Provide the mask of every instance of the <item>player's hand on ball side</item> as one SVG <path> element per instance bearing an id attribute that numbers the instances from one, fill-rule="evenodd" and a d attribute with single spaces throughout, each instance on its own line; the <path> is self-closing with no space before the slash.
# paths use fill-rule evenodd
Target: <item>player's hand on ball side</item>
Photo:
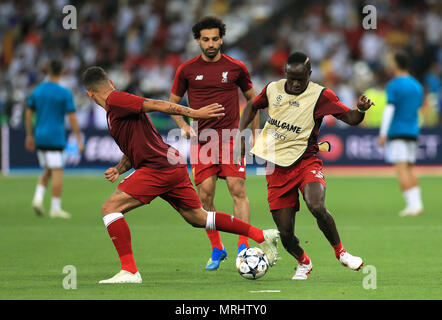
<path id="1" fill-rule="evenodd" d="M 78 144 L 78 149 L 80 154 L 83 154 L 85 150 L 85 147 L 82 141 L 81 140 Z"/>
<path id="2" fill-rule="evenodd" d="M 25 148 L 29 151 L 34 151 L 35 149 L 35 140 L 33 136 L 27 135 L 25 141 Z"/>
<path id="3" fill-rule="evenodd" d="M 360 96 L 358 100 L 357 106 L 359 110 L 364 111 L 368 110 L 372 105 L 376 105 L 369 99 L 368 99 L 366 95 L 364 94 Z"/>
<path id="4" fill-rule="evenodd" d="M 114 167 L 112 167 L 108 169 L 104 172 L 106 179 L 113 183 L 114 182 L 118 179 L 119 175 L 119 174 L 118 170 Z"/>
<path id="5" fill-rule="evenodd" d="M 386 142 L 386 136 L 379 136 L 378 139 L 378 144 L 383 147 L 385 146 Z"/>
<path id="6" fill-rule="evenodd" d="M 225 115 L 224 110 L 225 110 L 223 106 L 217 103 L 214 103 L 201 108 L 196 111 L 197 115 L 196 117 L 201 119 L 220 118 L 224 116 Z"/>

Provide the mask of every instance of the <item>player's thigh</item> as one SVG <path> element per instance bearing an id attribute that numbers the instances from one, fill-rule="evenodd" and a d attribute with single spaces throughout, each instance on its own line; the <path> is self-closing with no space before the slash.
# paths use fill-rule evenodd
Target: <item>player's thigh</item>
<path id="1" fill-rule="evenodd" d="M 247 198 L 247 195 L 245 183 L 245 179 L 241 177 L 231 177 L 229 176 L 225 178 L 230 193 L 234 198 L 238 198 L 242 199 Z"/>
<path id="2" fill-rule="evenodd" d="M 137 199 L 133 198 L 133 197 L 117 188 L 113 194 L 108 198 L 102 206 L 102 215 L 104 216 L 111 213 L 119 212 L 124 213 L 143 205 L 144 203 Z"/>
<path id="3" fill-rule="evenodd" d="M 325 195 L 326 188 L 325 187 L 321 182 L 317 181 L 307 183 L 304 187 L 302 192 L 304 199 L 309 209 L 309 210 L 316 209 L 324 207 Z"/>

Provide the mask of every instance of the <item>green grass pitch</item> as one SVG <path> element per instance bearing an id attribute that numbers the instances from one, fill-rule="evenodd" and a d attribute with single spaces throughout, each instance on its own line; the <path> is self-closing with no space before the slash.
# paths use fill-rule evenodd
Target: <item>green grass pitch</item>
<path id="1" fill-rule="evenodd" d="M 441 271 L 442 257 L 440 250 L 442 242 L 441 195 L 442 185 L 440 177 L 420 177 L 426 213 L 419 217 L 401 218 L 397 214 L 404 204 L 396 180 L 391 177 L 352 178 L 328 177 L 326 205 L 334 217 L 344 245 L 350 253 L 364 257 L 365 267 L 359 273 L 345 268 L 338 263 L 331 248 L 303 203 L 297 217 L 296 232 L 314 265 L 313 271 L 307 281 L 291 281 L 295 264 L 294 259 L 279 245 L 281 260 L 261 279 L 254 281 L 242 279 L 235 269 L 237 235 L 222 233 L 222 238 L 229 255 L 218 271 L 208 272 L 203 269 L 210 253 L 210 246 L 204 230 L 191 227 L 165 202 L 158 198 L 148 205 L 127 213 L 126 218 L 131 229 L 135 259 L 143 279 L 143 285 L 99 285 L 98 281 L 112 276 L 120 270 L 118 257 L 101 219 L 100 206 L 116 187 L 101 177 L 77 176 L 65 176 L 62 206 L 74 216 L 70 221 L 35 216 L 30 205 L 37 177 L 20 177 L 0 178 L 1 238 L 0 244 L 1 262 L 0 299 L 144 299 L 167 300 L 176 299 L 207 300 L 336 299 L 441 299 L 442 275 Z M 263 228 L 275 227 L 268 209 L 265 177 L 248 177 L 247 183 L 252 215 L 252 225 Z M 223 180 L 218 182 L 215 202 L 218 211 L 232 213 L 233 204 Z M 63 268 L 70 264 L 76 268 L 76 289 L 64 289 L 63 282 L 65 277 L 72 274 L 63 274 Z M 49 192 L 46 193 L 45 208 L 49 207 Z M 372 289 L 363 288 L 365 276 L 365 283 L 371 285 Z M 276 292 L 252 292 L 262 290 L 275 290 Z M 257 246 L 252 240 L 249 245 Z"/>

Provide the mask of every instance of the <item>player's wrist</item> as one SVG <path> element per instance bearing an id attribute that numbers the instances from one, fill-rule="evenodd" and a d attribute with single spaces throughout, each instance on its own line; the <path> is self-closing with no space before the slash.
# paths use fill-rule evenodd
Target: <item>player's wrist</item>
<path id="1" fill-rule="evenodd" d="M 366 113 L 366 110 L 360 109 L 358 105 L 357 108 L 356 108 L 358 112 L 362 113 Z"/>

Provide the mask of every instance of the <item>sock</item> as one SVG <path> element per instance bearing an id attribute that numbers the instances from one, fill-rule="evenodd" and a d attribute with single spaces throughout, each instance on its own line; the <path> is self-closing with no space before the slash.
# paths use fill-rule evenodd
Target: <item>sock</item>
<path id="1" fill-rule="evenodd" d="M 208 236 L 212 246 L 212 250 L 213 248 L 217 248 L 221 250 L 223 249 L 223 244 L 222 244 L 219 232 L 215 230 L 210 230 L 206 229 L 207 236 Z"/>
<path id="2" fill-rule="evenodd" d="M 52 196 L 51 203 L 51 210 L 57 211 L 61 210 L 61 198 L 53 197 Z"/>
<path id="3" fill-rule="evenodd" d="M 413 209 L 422 207 L 421 192 L 419 186 L 415 186 L 415 187 L 409 189 L 403 192 L 404 197 L 406 201 L 407 207 L 407 208 L 411 208 Z"/>
<path id="4" fill-rule="evenodd" d="M 120 259 L 121 265 L 121 269 L 133 273 L 137 273 L 137 268 L 135 263 L 131 245 L 131 235 L 130 230 L 124 217 L 122 213 L 112 213 L 103 217 L 103 220 L 108 232 L 111 239 L 116 249 Z"/>
<path id="5" fill-rule="evenodd" d="M 206 229 L 213 230 L 217 230 L 236 234 L 246 236 L 250 238 L 259 243 L 265 241 L 263 233 L 263 230 L 257 228 L 231 215 L 219 212 L 208 212 L 206 224 Z"/>
<path id="6" fill-rule="evenodd" d="M 239 247 L 240 246 L 243 244 L 247 247 L 249 247 L 248 238 L 248 237 L 241 235 L 240 234 L 237 246 Z"/>
<path id="7" fill-rule="evenodd" d="M 333 249 L 334 249 L 336 258 L 339 259 L 340 255 L 342 252 L 346 252 L 345 248 L 343 247 L 342 242 L 340 242 L 336 245 L 332 245 Z"/>
<path id="8" fill-rule="evenodd" d="M 46 187 L 40 184 L 37 184 L 36 189 L 34 195 L 33 203 L 34 202 L 43 202 L 44 195 L 45 193 Z"/>
<path id="9" fill-rule="evenodd" d="M 302 257 L 296 258 L 299 263 L 303 264 L 307 264 L 307 266 L 311 262 L 309 257 L 306 255 L 305 250 L 302 255 L 300 256 Z"/>

